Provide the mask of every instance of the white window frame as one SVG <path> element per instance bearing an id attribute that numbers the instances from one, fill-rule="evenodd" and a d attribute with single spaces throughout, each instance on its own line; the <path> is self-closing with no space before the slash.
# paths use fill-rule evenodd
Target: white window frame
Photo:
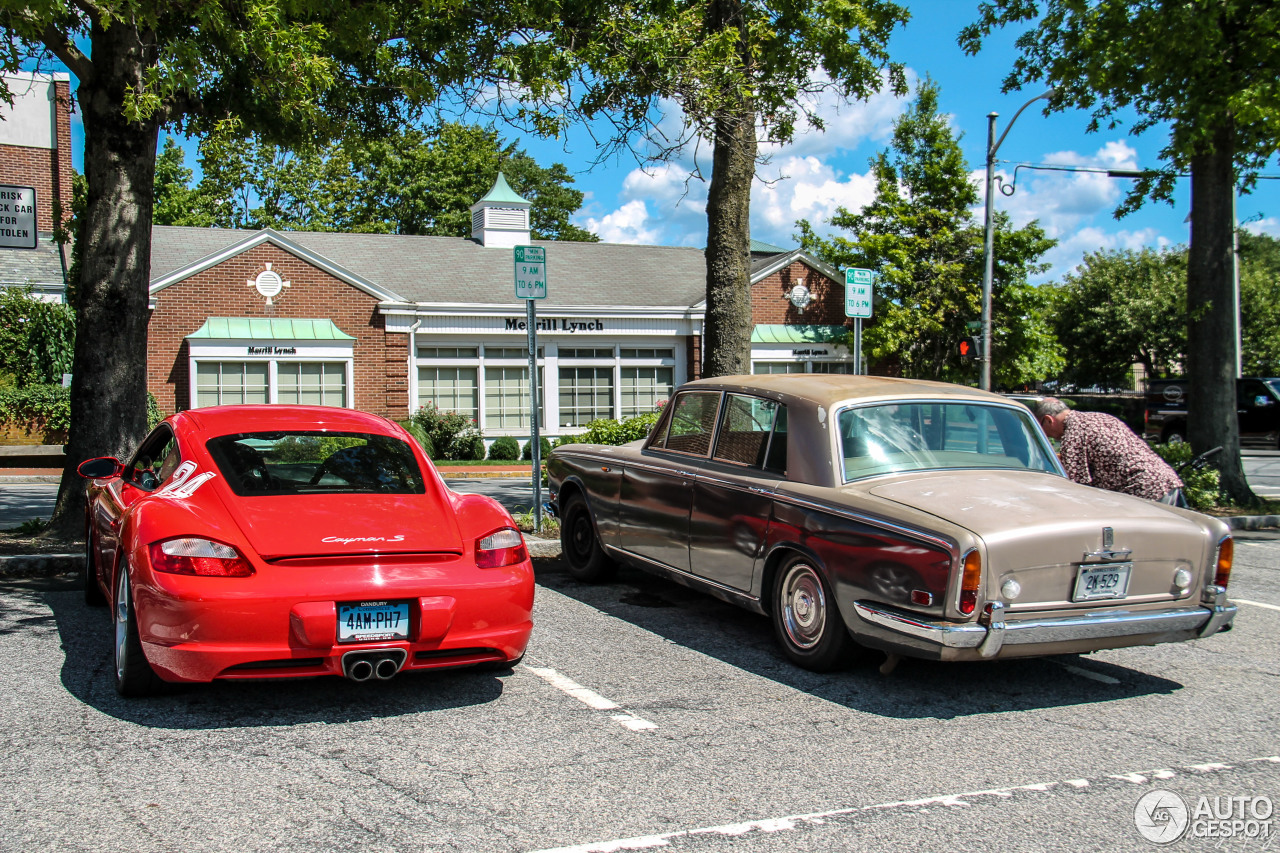
<path id="1" fill-rule="evenodd" d="M 335 342 L 317 346 L 314 341 L 271 341 L 267 343 L 251 340 L 236 342 L 220 340 L 214 344 L 188 339 L 188 378 L 189 408 L 198 409 L 197 364 L 210 362 L 266 363 L 268 367 L 268 404 L 277 404 L 278 378 L 277 362 L 343 363 L 344 369 L 344 408 L 354 408 L 354 341 L 347 343 Z M 250 346 L 270 346 L 274 348 L 295 349 L 292 354 L 246 354 Z"/>

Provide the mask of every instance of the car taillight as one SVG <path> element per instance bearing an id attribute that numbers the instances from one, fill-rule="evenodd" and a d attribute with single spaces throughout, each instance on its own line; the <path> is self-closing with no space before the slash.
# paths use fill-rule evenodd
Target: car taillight
<path id="1" fill-rule="evenodd" d="M 476 565 L 480 568 L 494 568 L 517 564 L 527 559 L 527 552 L 523 538 L 517 529 L 505 528 L 494 531 L 476 541 Z"/>
<path id="2" fill-rule="evenodd" d="M 185 537 L 152 544 L 150 548 L 151 565 L 154 570 L 167 573 L 214 577 L 246 577 L 255 574 L 253 566 L 234 547 L 203 538 Z"/>
<path id="3" fill-rule="evenodd" d="M 1228 535 L 1219 542 L 1215 572 L 1214 584 L 1226 588 L 1228 584 L 1231 572 L 1233 559 L 1233 539 Z"/>
<path id="4" fill-rule="evenodd" d="M 967 615 L 973 614 L 976 608 L 981 577 L 981 558 L 979 552 L 975 549 L 967 553 L 964 558 L 960 593 L 958 606 L 961 613 Z"/>

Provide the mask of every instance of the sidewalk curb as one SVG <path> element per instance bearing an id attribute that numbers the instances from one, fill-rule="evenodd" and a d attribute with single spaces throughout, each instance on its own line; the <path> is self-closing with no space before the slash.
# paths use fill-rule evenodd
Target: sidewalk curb
<path id="1" fill-rule="evenodd" d="M 1274 515 L 1264 515 L 1260 516 L 1230 516 L 1222 519 L 1232 530 L 1247 530 L 1251 531 L 1276 528 L 1280 527 L 1280 516 Z"/>

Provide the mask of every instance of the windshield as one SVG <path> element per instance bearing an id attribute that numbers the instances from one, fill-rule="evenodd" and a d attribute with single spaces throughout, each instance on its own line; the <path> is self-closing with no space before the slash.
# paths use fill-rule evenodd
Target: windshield
<path id="1" fill-rule="evenodd" d="M 422 494 L 425 489 L 422 474 L 408 444 L 392 437 L 369 433 L 292 432 L 251 433 L 223 436 L 210 440 L 207 446 L 222 475 L 237 495 L 272 495 L 322 493 Z"/>
<path id="2" fill-rule="evenodd" d="M 1280 399 L 1280 378 L 1265 379 L 1265 383 L 1276 397 Z"/>
<path id="3" fill-rule="evenodd" d="M 926 403 L 922 402 L 861 406 L 840 411 L 838 422 L 845 481 L 895 472 L 944 469 L 1009 468 L 1059 473 L 1059 469 L 1028 414 L 1020 410 L 1001 406 L 967 403 Z"/>

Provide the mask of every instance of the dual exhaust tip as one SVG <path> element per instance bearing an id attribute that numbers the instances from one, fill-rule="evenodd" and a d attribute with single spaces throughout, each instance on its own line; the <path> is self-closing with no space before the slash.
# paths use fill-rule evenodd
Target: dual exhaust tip
<path id="1" fill-rule="evenodd" d="M 401 648 L 366 652 L 350 652 L 343 656 L 343 668 L 345 676 L 355 682 L 365 682 L 373 678 L 385 681 L 394 677 L 402 668 L 407 658 L 407 652 Z"/>

